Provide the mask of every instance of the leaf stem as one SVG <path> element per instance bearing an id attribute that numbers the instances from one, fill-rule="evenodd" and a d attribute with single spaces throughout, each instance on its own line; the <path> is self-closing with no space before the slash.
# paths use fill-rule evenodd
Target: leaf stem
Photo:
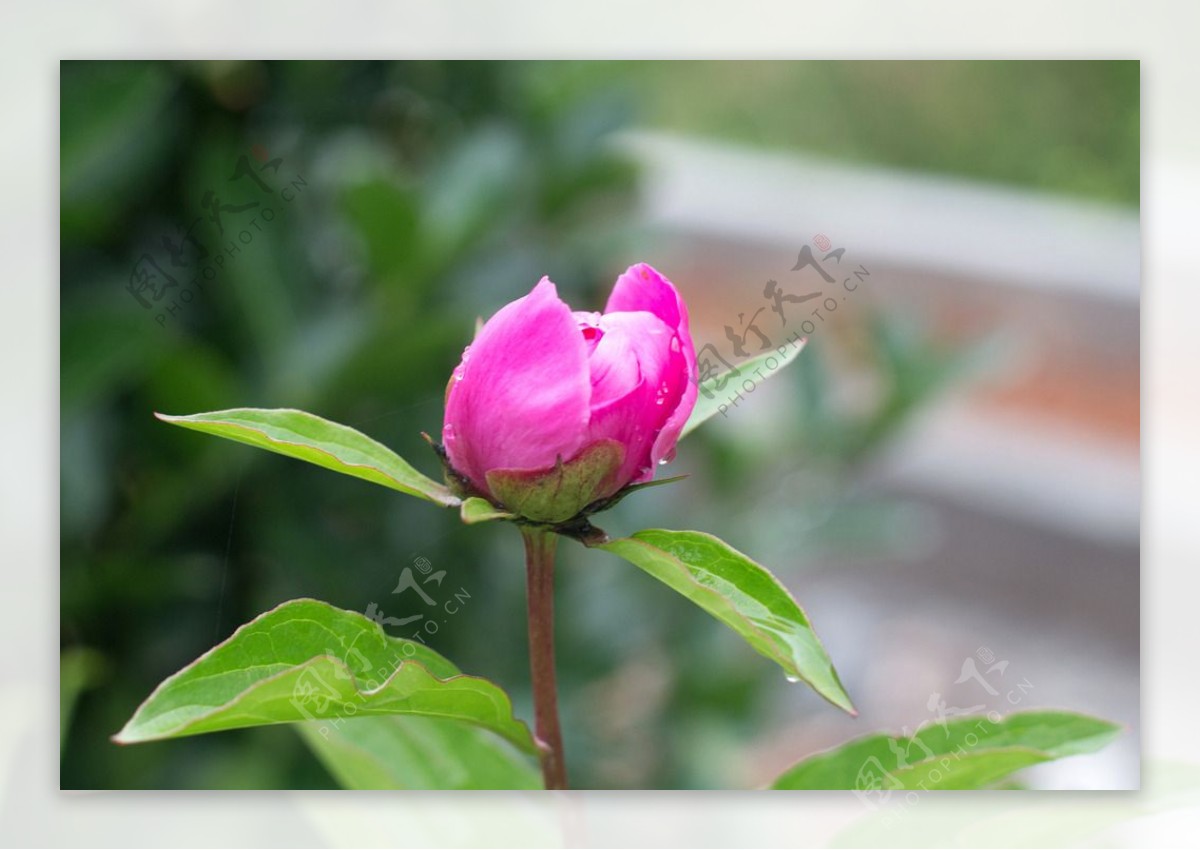
<path id="1" fill-rule="evenodd" d="M 558 715 L 554 647 L 554 622 L 553 597 L 556 535 L 543 529 L 526 526 L 521 528 L 526 554 L 528 621 L 532 684 L 535 714 L 535 732 L 542 754 L 541 761 L 545 787 L 549 789 L 567 789 L 564 753 Z"/>

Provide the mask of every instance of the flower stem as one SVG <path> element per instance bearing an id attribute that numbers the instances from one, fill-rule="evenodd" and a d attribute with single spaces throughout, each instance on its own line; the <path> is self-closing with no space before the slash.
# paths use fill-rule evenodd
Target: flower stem
<path id="1" fill-rule="evenodd" d="M 544 782 L 547 789 L 567 789 L 565 762 L 558 715 L 554 649 L 554 615 L 553 608 L 554 560 L 557 537 L 554 533 L 523 526 L 522 533 L 526 553 L 528 620 L 532 684 L 535 713 L 535 733 L 539 743 Z"/>

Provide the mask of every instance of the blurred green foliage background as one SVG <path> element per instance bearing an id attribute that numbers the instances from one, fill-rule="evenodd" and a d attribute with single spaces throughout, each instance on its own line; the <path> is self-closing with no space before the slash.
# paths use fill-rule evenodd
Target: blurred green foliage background
<path id="1" fill-rule="evenodd" d="M 419 432 L 439 433 L 444 384 L 481 312 L 485 316 L 548 274 L 569 303 L 601 305 L 615 274 L 644 256 L 649 237 L 635 226 L 636 169 L 608 143 L 625 126 L 652 126 L 798 151 L 975 176 L 1137 204 L 1137 64 L 981 63 L 667 63 L 65 62 L 61 70 L 61 613 L 64 788 L 333 788 L 332 780 L 289 728 L 261 729 L 123 749 L 108 741 L 155 684 L 263 610 L 300 595 L 400 618 L 420 613 L 411 596 L 392 596 L 402 569 L 422 557 L 446 572 L 442 596 L 465 590 L 470 600 L 429 641 L 458 664 L 506 687 L 529 717 L 519 538 L 510 527 L 462 528 L 454 514 L 315 467 L 160 425 L 151 412 L 187 413 L 238 406 L 299 407 L 360 429 L 432 474 L 439 466 Z M 615 562 L 564 543 L 559 594 L 561 690 L 573 782 L 580 787 L 736 787 L 728 756 L 770 722 L 770 694 L 783 680 L 697 610 Z M 799 425 L 769 449 L 700 433 L 679 465 L 693 480 L 629 499 L 604 526 L 618 531 L 653 525 L 710 529 L 760 557 L 788 545 L 748 494 L 784 462 L 827 486 L 793 502 L 793 532 L 861 545 L 872 509 L 843 512 L 837 482 L 952 376 L 951 356 L 893 321 L 872 339 L 866 355 L 891 389 L 877 407 L 848 413 L 829 403 L 820 351 L 805 354 L 789 379 L 805 403 Z M 144 308 L 128 289 L 132 269 L 147 256 L 178 283 Z M 1059 149 L 1043 145 L 1038 119 L 1071 127 Z M 209 251 L 196 265 L 172 265 L 169 245 Z M 213 280 L 193 282 L 197 269 L 225 257 Z M 226 232 L 208 218 L 215 196 Z"/>

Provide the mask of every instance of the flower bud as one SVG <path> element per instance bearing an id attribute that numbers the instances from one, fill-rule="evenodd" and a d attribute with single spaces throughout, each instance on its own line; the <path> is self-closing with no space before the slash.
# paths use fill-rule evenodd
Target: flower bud
<path id="1" fill-rule="evenodd" d="M 447 391 L 443 438 L 447 459 L 457 477 L 477 493 L 515 513 L 537 522 L 558 523 L 568 520 L 595 501 L 609 497 L 627 485 L 652 480 L 657 465 L 668 460 L 696 401 L 695 356 L 686 307 L 673 285 L 649 265 L 639 263 L 618 278 L 604 313 L 573 312 L 558 296 L 555 286 L 546 277 L 527 295 L 501 308 L 480 330 L 451 377 Z"/>

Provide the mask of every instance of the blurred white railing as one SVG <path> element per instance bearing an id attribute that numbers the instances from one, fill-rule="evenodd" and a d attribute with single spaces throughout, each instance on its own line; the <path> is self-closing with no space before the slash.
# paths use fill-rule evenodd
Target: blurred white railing
<path id="1" fill-rule="evenodd" d="M 1136 210 L 1066 199 L 1053 195 L 932 175 L 923 175 L 721 144 L 657 132 L 639 131 L 624 134 L 619 143 L 646 167 L 642 209 L 650 224 L 794 246 L 798 233 L 836 233 L 849 243 L 852 234 L 855 255 L 906 267 L 1015 285 L 1061 288 L 1137 302 L 1140 291 L 1139 217 Z"/>

